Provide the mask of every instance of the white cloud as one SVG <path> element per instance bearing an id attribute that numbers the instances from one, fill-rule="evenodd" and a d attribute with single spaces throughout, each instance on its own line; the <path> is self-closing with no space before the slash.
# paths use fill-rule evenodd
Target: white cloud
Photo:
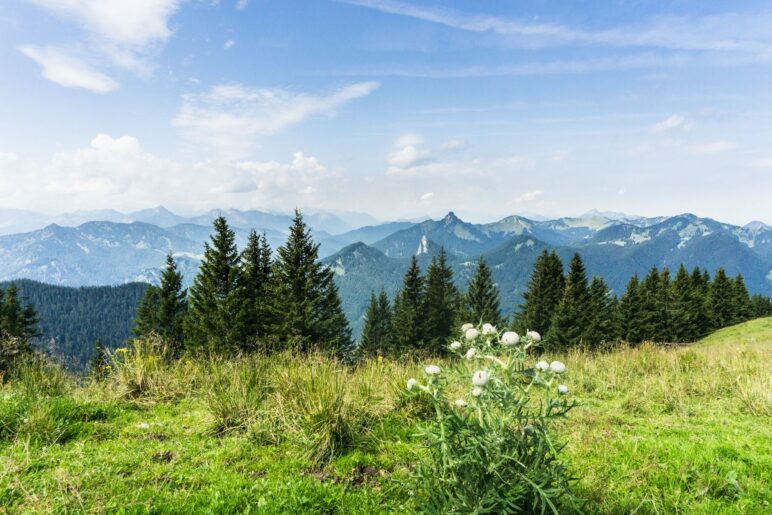
<path id="1" fill-rule="evenodd" d="M 406 134 L 397 138 L 394 143 L 394 149 L 390 154 L 388 158 L 389 165 L 398 168 L 410 168 L 420 164 L 423 164 L 431 160 L 431 155 L 428 150 L 419 148 L 422 142 L 421 138 L 413 134 Z"/>
<path id="2" fill-rule="evenodd" d="M 148 75 L 152 69 L 150 57 L 154 49 L 165 42 L 172 34 L 168 21 L 179 7 L 182 0 L 27 0 L 31 3 L 62 19 L 73 23 L 83 30 L 85 36 L 78 46 L 88 48 L 88 61 L 97 61 L 134 72 L 142 76 Z M 26 45 L 19 48 L 44 68 L 43 75 L 52 82 L 69 87 L 82 87 L 97 92 L 105 92 L 115 90 L 118 84 L 109 77 L 67 54 L 63 47 L 50 46 L 43 50 L 48 54 L 35 57 L 35 45 Z M 23 51 L 24 47 L 34 52 Z"/>
<path id="3" fill-rule="evenodd" d="M 172 121 L 173 125 L 179 128 L 195 143 L 205 145 L 213 149 L 222 157 L 238 159 L 249 155 L 254 148 L 258 137 L 275 133 L 317 115 L 333 115 L 336 109 L 355 99 L 369 95 L 379 86 L 376 81 L 355 83 L 324 95 L 313 95 L 278 89 L 257 89 L 238 84 L 215 85 L 208 92 L 197 94 L 187 94 L 182 97 L 182 106 Z"/>
<path id="4" fill-rule="evenodd" d="M 434 192 L 427 192 L 420 196 L 420 201 L 425 202 L 431 201 L 434 197 Z"/>
<path id="5" fill-rule="evenodd" d="M 520 203 L 525 203 L 534 201 L 540 197 L 544 194 L 544 190 L 533 190 L 535 191 L 530 191 L 522 194 L 515 199 L 515 202 Z"/>
<path id="6" fill-rule="evenodd" d="M 664 132 L 678 127 L 682 127 L 687 128 L 686 122 L 686 118 L 681 115 L 673 115 L 656 124 L 652 127 L 652 131 L 656 133 Z"/>
<path id="7" fill-rule="evenodd" d="M 236 5 L 237 10 L 245 10 L 249 3 L 249 0 L 237 0 Z"/>
<path id="8" fill-rule="evenodd" d="M 227 40 L 226 40 L 223 46 L 224 50 L 228 50 L 233 47 L 236 43 L 233 39 L 229 39 Z"/>
<path id="9" fill-rule="evenodd" d="M 27 45 L 18 47 L 19 51 L 39 64 L 42 68 L 41 74 L 48 80 L 65 87 L 82 88 L 98 93 L 106 93 L 118 89 L 118 83 L 108 76 L 91 68 L 89 65 L 74 57 L 67 55 L 55 47 L 39 47 Z"/>

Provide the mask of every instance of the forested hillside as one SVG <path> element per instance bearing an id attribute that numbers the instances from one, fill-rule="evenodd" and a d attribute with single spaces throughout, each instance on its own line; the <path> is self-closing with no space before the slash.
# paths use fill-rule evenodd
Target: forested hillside
<path id="1" fill-rule="evenodd" d="M 77 368 L 83 368 L 92 355 L 96 340 L 100 340 L 106 348 L 116 348 L 132 335 L 133 322 L 137 307 L 148 285 L 141 283 L 132 283 L 120 286 L 88 287 L 74 288 L 50 285 L 28 280 L 15 281 L 23 301 L 32 305 L 40 318 L 39 324 L 41 336 L 34 341 L 37 346 L 63 358 L 65 364 Z M 0 283 L 0 289 L 5 289 L 9 283 Z"/>

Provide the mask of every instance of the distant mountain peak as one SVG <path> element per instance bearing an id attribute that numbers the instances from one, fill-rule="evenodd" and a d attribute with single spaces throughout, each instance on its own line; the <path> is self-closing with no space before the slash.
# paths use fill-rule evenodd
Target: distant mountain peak
<path id="1" fill-rule="evenodd" d="M 445 224 L 450 224 L 455 223 L 460 221 L 460 220 L 453 211 L 449 211 L 447 215 L 443 218 L 443 222 L 447 223 Z"/>

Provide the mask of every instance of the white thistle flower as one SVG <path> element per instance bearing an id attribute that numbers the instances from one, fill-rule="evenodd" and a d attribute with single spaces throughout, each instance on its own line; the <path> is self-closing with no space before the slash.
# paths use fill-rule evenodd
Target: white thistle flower
<path id="1" fill-rule="evenodd" d="M 517 333 L 512 331 L 508 331 L 503 334 L 501 338 L 501 343 L 504 345 L 515 345 L 520 342 L 520 338 Z"/>
<path id="2" fill-rule="evenodd" d="M 465 356 L 467 360 L 472 360 L 476 354 L 476 349 L 473 347 L 472 347 L 466 352 Z"/>
<path id="3" fill-rule="evenodd" d="M 461 399 L 457 399 L 456 401 L 455 399 L 455 404 L 458 408 L 459 407 L 463 408 L 468 406 L 468 404 L 465 400 Z"/>
<path id="4" fill-rule="evenodd" d="M 538 332 L 534 331 L 527 331 L 526 336 L 532 340 L 536 342 L 537 342 L 541 341 L 541 336 Z"/>
<path id="5" fill-rule="evenodd" d="M 547 371 L 550 367 L 549 363 L 543 360 L 538 362 L 535 366 L 535 368 L 541 371 Z"/>
<path id="6" fill-rule="evenodd" d="M 458 341 L 454 341 L 450 344 L 450 348 L 453 350 L 457 350 L 461 348 L 462 344 Z"/>
<path id="7" fill-rule="evenodd" d="M 461 331 L 464 332 L 465 332 L 474 327 L 474 325 L 470 323 L 466 323 L 461 326 Z"/>
<path id="8" fill-rule="evenodd" d="M 566 367 L 565 364 L 559 361 L 552 361 L 549 366 L 551 370 L 555 373 L 560 374 L 564 373 L 566 371 Z"/>
<path id="9" fill-rule="evenodd" d="M 411 378 L 407 380 L 407 389 L 410 390 L 411 390 L 417 386 L 418 386 L 418 381 L 417 381 L 411 377 Z"/>
<path id="10" fill-rule="evenodd" d="M 471 392 L 474 397 L 478 397 L 482 394 L 483 390 L 481 388 L 477 387 L 473 388 L 472 392 Z"/>
<path id="11" fill-rule="evenodd" d="M 488 383 L 489 379 L 489 375 L 487 371 L 483 370 L 478 370 L 480 371 L 475 372 L 473 376 L 472 381 L 475 386 L 484 386 Z"/>
<path id="12" fill-rule="evenodd" d="M 465 338 L 469 341 L 475 340 L 479 335 L 480 334 L 478 330 L 473 327 L 468 329 L 465 332 Z"/>
<path id="13" fill-rule="evenodd" d="M 568 387 L 567 386 L 563 384 L 559 384 L 557 389 L 559 394 L 564 395 L 568 393 L 569 391 Z"/>
<path id="14" fill-rule="evenodd" d="M 482 328 L 482 333 L 485 335 L 491 335 L 496 333 L 496 329 L 493 325 L 489 323 L 485 323 Z"/>
<path id="15" fill-rule="evenodd" d="M 425 367 L 425 370 L 426 374 L 431 375 L 436 375 L 440 374 L 441 370 L 440 366 L 434 365 L 432 364 Z"/>

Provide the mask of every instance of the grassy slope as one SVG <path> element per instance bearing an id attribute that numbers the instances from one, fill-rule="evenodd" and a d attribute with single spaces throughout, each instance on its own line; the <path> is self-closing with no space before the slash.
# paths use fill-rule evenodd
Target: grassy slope
<path id="1" fill-rule="evenodd" d="M 188 513 L 199 511 L 281 513 L 285 512 L 358 513 L 404 511 L 406 497 L 400 479 L 411 462 L 408 416 L 397 409 L 379 419 L 372 431 L 377 443 L 339 458 L 322 471 L 314 470 L 300 453 L 298 441 L 290 436 L 277 445 L 265 444 L 251 431 L 233 431 L 221 437 L 209 436 L 214 419 L 204 397 L 193 390 L 177 400 L 141 403 L 117 400 L 96 387 L 68 391 L 63 407 L 55 398 L 40 401 L 27 411 L 13 438 L 2 438 L 2 416 L 8 421 L 20 396 L 9 388 L 0 389 L 0 511 L 151 511 Z M 696 346 L 676 349 L 642 348 L 593 357 L 577 354 L 565 357 L 570 369 L 566 381 L 582 404 L 559 429 L 567 443 L 566 459 L 579 481 L 577 488 L 588 501 L 588 511 L 612 513 L 765 513 L 772 502 L 772 445 L 767 435 L 772 424 L 772 406 L 769 364 L 772 357 L 772 319 L 762 319 L 720 331 Z M 385 398 L 384 406 L 394 406 L 393 391 L 383 377 L 398 375 L 397 384 L 418 367 L 388 367 L 392 373 L 368 376 L 381 378 L 377 387 Z M 70 414 L 73 405 L 82 410 L 77 422 L 63 420 L 57 410 Z"/>

